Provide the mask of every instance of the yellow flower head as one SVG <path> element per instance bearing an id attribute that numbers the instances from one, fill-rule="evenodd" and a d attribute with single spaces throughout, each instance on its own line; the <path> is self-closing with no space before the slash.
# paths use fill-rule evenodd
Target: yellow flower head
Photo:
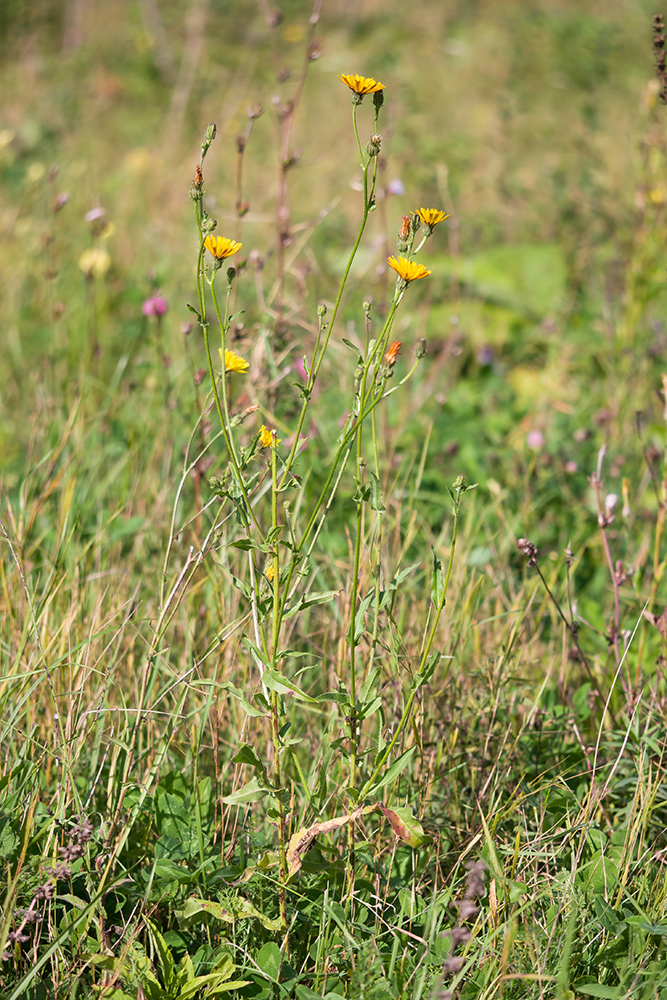
<path id="1" fill-rule="evenodd" d="M 235 254 L 242 248 L 242 244 L 225 237 L 207 236 L 204 242 L 204 246 L 210 252 L 212 256 L 219 260 L 222 260 Z"/>
<path id="2" fill-rule="evenodd" d="M 273 564 L 267 564 L 264 570 L 264 575 L 269 581 L 273 581 L 274 577 L 274 568 Z"/>
<path id="3" fill-rule="evenodd" d="M 413 213 L 415 215 L 419 217 L 423 224 L 432 230 L 438 223 L 450 217 L 441 210 L 433 209 L 427 209 L 422 207 Z"/>
<path id="4" fill-rule="evenodd" d="M 262 448 L 265 448 L 277 445 L 282 440 L 275 435 L 275 430 L 270 430 L 264 425 L 261 426 L 259 436 L 259 443 Z"/>
<path id="5" fill-rule="evenodd" d="M 98 247 L 94 247 L 83 252 L 80 257 L 78 263 L 79 267 L 87 278 L 93 277 L 100 278 L 104 276 L 109 269 L 111 264 L 111 260 L 109 254 L 104 248 Z"/>
<path id="6" fill-rule="evenodd" d="M 356 94 L 363 96 L 372 93 L 378 92 L 384 89 L 385 85 L 376 81 L 372 78 L 368 78 L 358 75 L 340 74 L 338 77 L 344 84 Z"/>
<path id="7" fill-rule="evenodd" d="M 225 372 L 231 372 L 246 373 L 250 363 L 245 359 L 235 354 L 229 350 L 225 350 Z M 222 361 L 222 349 L 219 349 L 220 358 Z"/>
<path id="8" fill-rule="evenodd" d="M 425 268 L 424 265 L 416 263 L 406 258 L 401 256 L 397 259 L 393 256 L 388 258 L 387 262 L 392 269 L 407 283 L 430 275 L 431 271 Z"/>

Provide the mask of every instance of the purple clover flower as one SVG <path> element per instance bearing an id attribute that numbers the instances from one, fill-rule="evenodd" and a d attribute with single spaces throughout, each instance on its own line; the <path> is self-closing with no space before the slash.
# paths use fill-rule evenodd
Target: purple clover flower
<path id="1" fill-rule="evenodd" d="M 148 297 L 142 304 L 142 313 L 149 318 L 150 316 L 161 317 L 167 312 L 168 306 L 166 299 L 159 295 Z"/>

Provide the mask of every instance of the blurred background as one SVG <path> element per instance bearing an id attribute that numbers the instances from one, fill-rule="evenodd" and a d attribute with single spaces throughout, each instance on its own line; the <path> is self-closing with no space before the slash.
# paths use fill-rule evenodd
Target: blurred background
<path id="1" fill-rule="evenodd" d="M 361 325 L 361 300 L 384 300 L 387 253 L 393 252 L 401 216 L 420 206 L 445 208 L 452 217 L 437 229 L 423 254 L 433 278 L 412 288 L 394 335 L 409 345 L 424 335 L 430 351 L 412 390 L 387 418 L 396 429 L 396 452 L 409 452 L 430 427 L 436 444 L 423 487 L 439 513 L 441 477 L 463 472 L 520 508 L 527 480 L 537 468 L 548 504 L 556 496 L 564 501 L 565 526 L 547 526 L 539 499 L 520 510 L 554 544 L 571 530 L 569 500 L 582 497 L 600 443 L 617 444 L 614 487 L 620 495 L 624 443 L 633 432 L 634 410 L 654 406 L 656 361 L 664 354 L 665 110 L 658 101 L 651 46 L 651 6 L 638 0 L 464 0 L 391 0 L 247 2 L 196 0 L 5 0 L 0 7 L 0 325 L 4 363 L 0 375 L 0 470 L 10 491 L 20 482 L 38 440 L 57 439 L 77 404 L 77 425 L 102 434 L 110 459 L 122 457 L 163 412 L 152 330 L 141 303 L 157 292 L 169 303 L 159 352 L 168 368 L 173 415 L 170 431 L 178 455 L 193 423 L 191 367 L 203 363 L 197 335 L 183 337 L 194 292 L 195 233 L 189 192 L 206 124 L 216 121 L 219 134 L 206 162 L 207 210 L 219 220 L 218 233 L 242 238 L 247 268 L 239 283 L 239 350 L 251 351 L 261 330 L 271 332 L 276 236 L 275 200 L 282 174 L 285 109 L 300 91 L 288 143 L 288 307 L 272 374 L 307 352 L 317 303 L 332 300 L 359 218 L 358 174 L 348 92 L 336 78 L 340 72 L 373 76 L 386 84 L 378 201 L 344 307 L 348 332 Z M 248 136 L 243 161 L 243 219 L 236 212 L 239 135 Z M 363 141 L 372 128 L 371 108 L 363 105 L 359 123 Z M 345 378 L 355 362 L 339 343 Z M 119 482 L 119 502 L 133 491 Z"/>

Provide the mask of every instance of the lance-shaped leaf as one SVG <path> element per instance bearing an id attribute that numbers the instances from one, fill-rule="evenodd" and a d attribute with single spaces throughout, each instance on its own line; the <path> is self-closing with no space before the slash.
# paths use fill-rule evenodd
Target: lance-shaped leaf
<path id="1" fill-rule="evenodd" d="M 253 777 L 241 788 L 222 799 L 223 803 L 231 805 L 243 804 L 258 801 L 266 797 L 269 793 L 265 785 L 261 784 L 257 777 Z"/>
<path id="2" fill-rule="evenodd" d="M 180 920 L 187 920 L 202 912 L 210 914 L 213 918 L 231 924 L 236 920 L 253 918 L 258 920 L 267 930 L 274 931 L 280 930 L 281 924 L 279 919 L 272 919 L 257 909 L 249 900 L 239 897 L 227 901 L 225 905 L 215 901 L 191 897 L 185 901 L 184 908 L 176 912 Z"/>
<path id="3" fill-rule="evenodd" d="M 370 471 L 369 473 L 371 481 L 371 509 L 378 512 L 384 512 L 386 509 L 382 501 L 382 490 L 380 480 L 374 472 Z"/>

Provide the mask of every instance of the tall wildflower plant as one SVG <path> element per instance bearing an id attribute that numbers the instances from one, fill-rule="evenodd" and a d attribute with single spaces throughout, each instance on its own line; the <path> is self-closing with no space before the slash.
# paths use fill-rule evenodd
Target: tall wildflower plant
<path id="1" fill-rule="evenodd" d="M 384 500 L 381 455 L 377 421 L 378 409 L 411 379 L 426 352 L 425 341 L 418 342 L 409 371 L 399 380 L 395 375 L 402 344 L 392 338 L 396 315 L 413 282 L 428 278 L 432 271 L 417 258 L 445 214 L 437 209 L 421 208 L 403 218 L 395 253 L 386 264 L 396 275 L 385 321 L 375 333 L 370 302 L 364 302 L 365 336 L 356 367 L 334 454 L 321 486 L 308 505 L 302 497 L 304 430 L 316 404 L 315 389 L 335 333 L 346 288 L 375 203 L 385 85 L 371 78 L 343 74 L 339 79 L 352 93 L 352 125 L 363 179 L 360 224 L 330 313 L 323 303 L 317 310 L 317 331 L 311 357 L 303 357 L 304 382 L 295 385 L 301 402 L 288 436 L 281 440 L 275 427 L 264 425 L 250 435 L 243 423 L 255 406 L 236 413 L 232 404 L 232 382 L 246 376 L 249 362 L 231 350 L 232 302 L 243 299 L 243 286 L 236 287 L 243 243 L 215 232 L 217 225 L 204 208 L 204 162 L 217 133 L 214 124 L 207 129 L 191 192 L 198 237 L 196 316 L 203 336 L 212 405 L 217 414 L 226 461 L 223 473 L 211 480 L 212 492 L 235 513 L 237 532 L 230 545 L 248 555 L 247 579 L 232 578 L 249 610 L 243 644 L 257 670 L 256 692 L 231 690 L 249 714 L 265 724 L 264 739 L 255 745 L 241 743 L 232 761 L 253 767 L 254 777 L 223 801 L 232 806 L 261 801 L 277 829 L 280 920 L 287 950 L 289 921 L 287 888 L 316 837 L 346 828 L 345 900 L 349 914 L 353 905 L 355 882 L 355 826 L 374 811 L 386 817 L 397 837 L 417 848 L 427 839 L 411 810 L 382 800 L 410 760 L 416 746 L 406 746 L 415 700 L 441 660 L 437 637 L 453 564 L 461 498 L 467 486 L 461 477 L 450 488 L 453 516 L 452 536 L 446 566 L 434 552 L 430 614 L 423 626 L 419 661 L 410 668 L 409 685 L 401 710 L 393 720 L 383 705 L 381 666 L 376 660 L 384 613 L 389 614 L 401 577 L 384 580 L 382 567 Z M 333 602 L 338 592 L 310 590 L 312 562 L 325 521 L 350 465 L 353 471 L 352 566 L 346 589 L 350 605 L 336 690 L 313 697 L 302 685 L 298 654 L 286 647 L 294 618 L 317 604 Z M 342 731 L 319 763 L 325 773 L 333 751 L 340 755 L 346 775 L 337 816 L 321 816 L 306 778 L 307 762 L 299 759 L 298 739 L 290 735 L 292 700 L 322 713 L 333 702 Z M 295 784 L 314 811 L 309 822 L 295 823 Z M 368 142 L 362 143 L 359 120 L 367 97 L 372 106 L 372 130 Z M 371 545 L 365 544 L 371 519 Z"/>

